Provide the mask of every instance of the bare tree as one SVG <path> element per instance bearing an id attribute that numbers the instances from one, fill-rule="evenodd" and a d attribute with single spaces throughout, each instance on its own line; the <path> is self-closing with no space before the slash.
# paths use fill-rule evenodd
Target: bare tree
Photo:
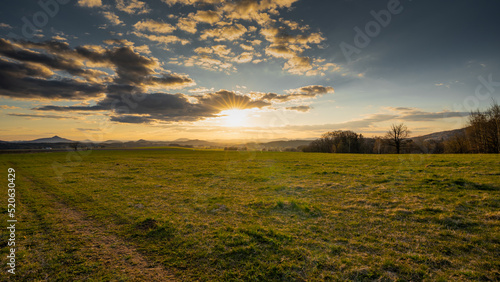
<path id="1" fill-rule="evenodd" d="M 339 131 L 328 132 L 323 134 L 321 138 L 314 141 L 302 150 L 308 152 L 340 153 L 361 153 L 363 148 L 364 143 L 364 139 L 362 135 L 351 131 L 345 131 L 337 130 Z"/>
<path id="2" fill-rule="evenodd" d="M 479 111 L 479 110 L 471 112 L 469 118 L 467 132 L 467 136 L 474 153 L 500 153 L 500 106 L 494 99 L 491 107 L 484 112 Z"/>
<path id="3" fill-rule="evenodd" d="M 488 111 L 488 113 L 490 121 L 490 128 L 493 141 L 492 148 L 493 146 L 492 151 L 496 153 L 500 153 L 500 105 L 494 100 L 493 100 L 490 108 Z"/>
<path id="4" fill-rule="evenodd" d="M 410 132 L 407 127 L 407 126 L 402 123 L 398 125 L 393 124 L 390 129 L 385 136 L 387 140 L 388 138 L 389 144 L 390 144 L 396 148 L 397 155 L 398 153 L 399 155 L 402 146 L 407 138 L 409 137 L 410 133 Z"/>

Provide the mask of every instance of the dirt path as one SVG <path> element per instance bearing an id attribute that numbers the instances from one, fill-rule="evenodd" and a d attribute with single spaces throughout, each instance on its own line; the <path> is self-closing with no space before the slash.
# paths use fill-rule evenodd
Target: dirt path
<path id="1" fill-rule="evenodd" d="M 176 281 L 174 276 L 161 266 L 154 265 L 132 245 L 124 240 L 110 233 L 111 226 L 86 218 L 86 215 L 68 206 L 60 201 L 54 195 L 42 190 L 35 181 L 28 178 L 26 180 L 33 183 L 37 190 L 49 199 L 53 203 L 52 207 L 56 210 L 54 217 L 63 227 L 64 231 L 75 235 L 81 240 L 87 243 L 79 249 L 87 255 L 88 260 L 98 261 L 113 273 L 119 273 L 124 275 L 131 281 Z"/>

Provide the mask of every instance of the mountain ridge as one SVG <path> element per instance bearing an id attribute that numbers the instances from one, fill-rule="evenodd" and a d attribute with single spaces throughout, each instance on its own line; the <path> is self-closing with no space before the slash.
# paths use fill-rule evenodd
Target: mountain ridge
<path id="1" fill-rule="evenodd" d="M 72 140 L 55 135 L 51 137 L 25 141 L 0 141 L 4 143 L 69 143 L 76 142 L 87 143 L 91 142 L 96 144 L 103 143 L 101 144 L 120 143 L 177 143 L 189 145 L 208 145 L 236 143 L 243 144 L 262 144 L 277 145 L 277 146 L 289 143 L 290 144 L 297 144 L 301 145 L 305 143 L 314 141 L 315 139 L 311 138 L 293 139 L 289 139 L 287 140 L 282 138 L 274 140 L 268 140 L 261 142 L 256 142 L 253 140 L 248 140 L 246 143 L 243 139 L 238 142 L 228 140 L 228 141 L 219 140 L 213 141 L 197 139 L 181 138 L 171 141 L 168 140 L 164 141 L 150 141 L 142 139 L 134 141 L 130 141 L 108 140 L 100 142 L 97 142 L 89 140 L 78 141 Z M 408 139 L 431 140 L 446 140 L 456 135 L 465 131 L 465 127 L 460 129 L 458 129 L 435 132 L 419 136 L 411 137 Z M 367 137 L 365 138 L 369 139 L 372 137 Z"/>

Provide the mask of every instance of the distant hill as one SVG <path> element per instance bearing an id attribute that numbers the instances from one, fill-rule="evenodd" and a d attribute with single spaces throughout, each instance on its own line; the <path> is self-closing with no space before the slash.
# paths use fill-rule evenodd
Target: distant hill
<path id="1" fill-rule="evenodd" d="M 123 143 L 122 141 L 116 140 L 107 140 L 103 142 L 100 142 L 104 144 L 119 143 Z"/>
<path id="2" fill-rule="evenodd" d="M 54 136 L 50 138 L 42 138 L 30 141 L 23 141 L 26 143 L 66 143 L 75 142 L 73 141 L 68 139 L 62 138 L 58 136 Z"/>
<path id="3" fill-rule="evenodd" d="M 433 140 L 438 141 L 443 140 L 445 141 L 450 139 L 454 136 L 458 134 L 462 134 L 465 133 L 466 128 L 461 128 L 463 129 L 459 129 L 446 131 L 437 132 L 421 136 L 415 137 L 410 138 L 410 139 L 424 141 L 428 141 Z"/>
<path id="4" fill-rule="evenodd" d="M 309 145 L 314 139 L 288 140 L 281 140 L 266 142 L 246 142 L 242 140 L 232 140 L 226 141 L 220 140 L 214 141 L 210 141 L 195 139 L 180 138 L 173 141 L 150 141 L 142 139 L 135 141 L 127 141 L 109 140 L 102 142 L 94 142 L 90 140 L 79 141 L 80 143 L 87 144 L 99 144 L 104 147 L 122 147 L 120 148 L 147 147 L 177 146 L 184 147 L 203 147 L 222 148 L 228 146 L 235 146 L 239 148 L 259 149 L 278 150 L 282 150 L 292 148 L 296 148 L 300 146 Z M 78 142 L 57 136 L 47 138 L 42 138 L 30 141 L 0 141 L 0 148 L 7 149 L 18 149 L 50 147 L 54 147 L 56 143 L 60 143 L 58 147 L 64 146 L 68 147 L 69 143 Z M 437 141 L 448 140 L 457 134 L 463 134 L 466 129 L 455 129 L 457 130 L 442 131 L 420 136 L 412 137 L 410 139 L 421 142 L 433 140 Z M 365 138 L 369 142 L 372 138 Z"/>

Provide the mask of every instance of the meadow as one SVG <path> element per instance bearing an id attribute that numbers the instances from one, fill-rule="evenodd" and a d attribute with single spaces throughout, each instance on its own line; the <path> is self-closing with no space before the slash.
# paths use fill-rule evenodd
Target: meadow
<path id="1" fill-rule="evenodd" d="M 500 157 L 496 155 L 367 155 L 278 152 L 237 152 L 177 149 L 165 150 L 92 151 L 78 158 L 64 152 L 0 155 L 2 173 L 1 226 L 7 221 L 7 168 L 16 169 L 17 263 L 15 281 L 68 281 L 75 280 L 98 281 L 384 281 L 500 281 Z M 2 231 L 1 240 L 3 273 L 0 277 L 5 277 L 8 233 Z"/>

